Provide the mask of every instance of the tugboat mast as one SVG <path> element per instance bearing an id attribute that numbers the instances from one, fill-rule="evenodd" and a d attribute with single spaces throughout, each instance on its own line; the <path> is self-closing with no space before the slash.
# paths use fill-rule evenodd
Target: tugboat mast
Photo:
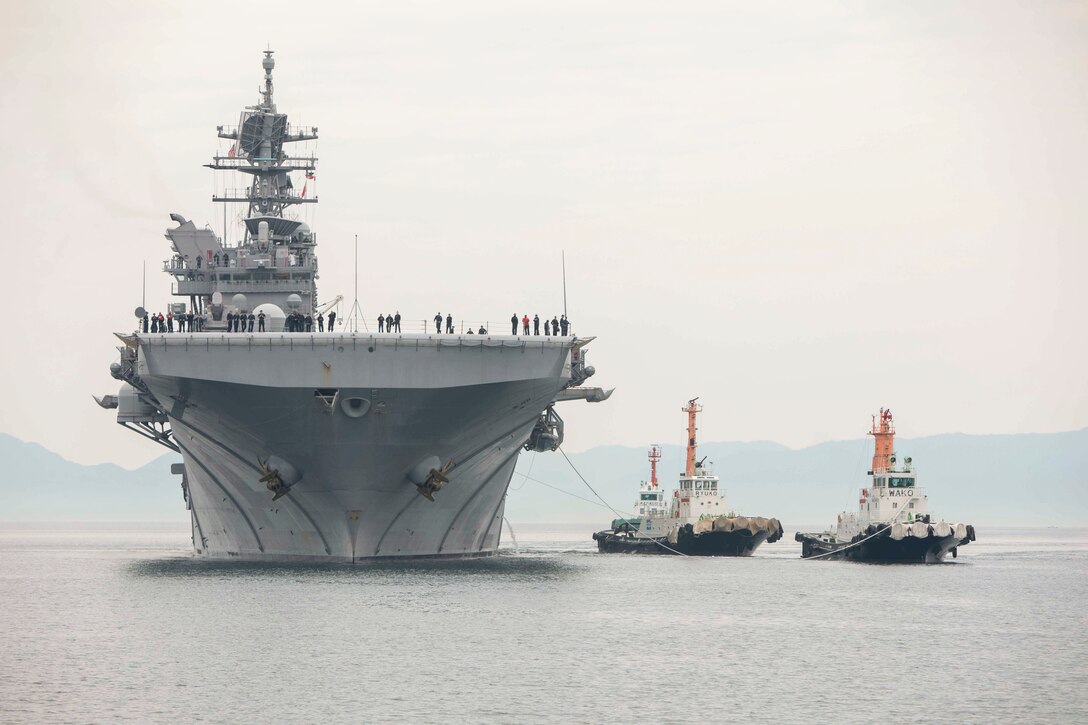
<path id="1" fill-rule="evenodd" d="M 657 468 L 657 464 L 660 460 L 662 456 L 660 446 L 653 444 L 648 453 L 648 458 L 651 464 L 651 488 L 655 490 L 658 488 Z"/>
<path id="2" fill-rule="evenodd" d="M 702 410 L 702 406 L 696 404 L 698 397 L 690 400 L 688 405 L 681 410 L 688 413 L 688 440 L 686 462 L 685 475 L 689 478 L 696 476 L 696 414 Z"/>
<path id="3" fill-rule="evenodd" d="M 875 437 L 875 446 L 870 475 L 888 470 L 891 466 L 891 458 L 894 452 L 894 438 L 895 432 L 891 409 L 880 408 L 879 423 L 876 416 L 873 416 L 872 428 L 869 434 Z"/>

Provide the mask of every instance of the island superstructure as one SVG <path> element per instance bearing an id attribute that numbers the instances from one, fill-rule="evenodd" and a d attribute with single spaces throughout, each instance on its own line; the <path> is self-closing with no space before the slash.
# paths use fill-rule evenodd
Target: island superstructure
<path id="1" fill-rule="evenodd" d="M 895 430 L 892 412 L 881 407 L 878 416 L 874 416 L 869 434 L 874 437 L 874 450 L 868 486 L 860 490 L 858 512 L 840 512 L 834 529 L 819 533 L 797 533 L 794 538 L 802 544 L 802 557 L 844 559 L 867 562 L 894 562 L 939 563 L 951 552 L 955 558 L 960 547 L 976 539 L 973 525 L 935 520 L 929 511 L 927 495 L 917 485 L 917 472 L 910 457 L 900 460 L 895 451 Z"/>
<path id="2" fill-rule="evenodd" d="M 317 128 L 292 126 L 274 103 L 271 50 L 263 57 L 264 82 L 258 103 L 243 110 L 238 126 L 217 129 L 232 147 L 207 166 L 246 175 L 247 185 L 212 197 L 215 202 L 246 204 L 243 238 L 234 246 L 176 213 L 166 234 L 174 255 L 163 265 L 181 302 L 171 306 L 186 326 L 183 332 L 118 333 L 120 358 L 110 372 L 123 383 L 118 394 L 98 397 L 101 406 L 117 410 L 117 422 L 182 455 L 175 467 L 190 514 L 195 553 L 203 557 L 272 560 L 354 561 L 384 557 L 489 555 L 499 546 L 506 491 L 520 450 L 553 451 L 563 442 L 564 424 L 555 407 L 559 401 L 605 401 L 612 391 L 581 386 L 595 372 L 586 362 L 587 337 L 368 333 L 341 327 L 332 332 L 284 332 L 284 319 L 293 313 L 314 318 L 329 307 L 317 304 L 317 233 L 290 214 L 294 206 L 317 203 L 317 196 L 298 191 L 293 174 L 313 175 L 317 158 L 287 154 L 291 143 L 317 139 Z M 265 331 L 237 331 L 232 321 L 252 316 L 263 319 Z"/>
<path id="3" fill-rule="evenodd" d="M 657 465 L 661 458 L 660 446 L 652 446 L 648 455 L 651 466 L 651 478 L 640 485 L 639 498 L 635 505 L 636 516 L 613 519 L 610 529 L 593 533 L 593 537 L 602 553 L 678 554 L 712 556 L 749 556 L 764 542 L 776 542 L 783 534 L 781 523 L 775 518 L 738 516 L 730 509 L 719 479 L 705 460 L 697 457 L 696 416 L 702 409 L 695 398 L 682 409 L 689 416 L 685 468 L 667 504 L 657 478 Z"/>

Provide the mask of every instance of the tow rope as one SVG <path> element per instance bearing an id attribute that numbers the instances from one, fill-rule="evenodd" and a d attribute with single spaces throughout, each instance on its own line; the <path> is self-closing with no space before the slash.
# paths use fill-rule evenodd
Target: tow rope
<path id="1" fill-rule="evenodd" d="M 597 498 L 620 519 L 627 520 L 625 516 L 621 514 L 606 501 L 600 495 L 577 469 L 561 447 L 558 449 L 571 468 L 578 477 Z M 657 539 L 650 538 L 651 541 L 662 548 L 675 554 L 686 557 L 688 555 L 681 552 L 666 545 Z"/>

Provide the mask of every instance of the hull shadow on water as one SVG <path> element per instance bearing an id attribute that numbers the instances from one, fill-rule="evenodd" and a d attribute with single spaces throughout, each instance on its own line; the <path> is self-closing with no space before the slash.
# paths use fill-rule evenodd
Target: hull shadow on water
<path id="1" fill-rule="evenodd" d="M 308 578 L 379 579 L 419 575 L 431 578 L 435 576 L 501 578 L 534 580 L 567 578 L 579 575 L 585 570 L 583 566 L 554 557 L 541 557 L 501 553 L 492 557 L 470 559 L 382 561 L 349 563 L 309 564 L 301 563 L 268 563 L 248 561 L 230 561 L 183 557 L 134 561 L 126 567 L 130 576 L 154 578 L 221 578 L 226 579 L 300 576 Z"/>

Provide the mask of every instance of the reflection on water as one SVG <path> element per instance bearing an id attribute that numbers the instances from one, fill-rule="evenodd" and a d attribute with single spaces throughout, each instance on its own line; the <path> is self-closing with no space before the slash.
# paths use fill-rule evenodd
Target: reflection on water
<path id="1" fill-rule="evenodd" d="M 194 556 L 131 561 L 126 568 L 130 575 L 148 577 L 270 578 L 291 577 L 299 581 L 311 579 L 327 582 L 339 580 L 359 580 L 368 581 L 392 578 L 417 577 L 481 577 L 487 579 L 544 579 L 565 577 L 579 573 L 583 569 L 572 561 L 504 552 L 495 556 L 483 558 L 389 561 L 327 564 L 283 563 L 271 564 L 247 561 L 218 561 L 201 559 Z"/>

